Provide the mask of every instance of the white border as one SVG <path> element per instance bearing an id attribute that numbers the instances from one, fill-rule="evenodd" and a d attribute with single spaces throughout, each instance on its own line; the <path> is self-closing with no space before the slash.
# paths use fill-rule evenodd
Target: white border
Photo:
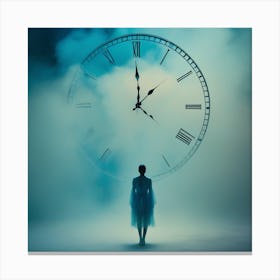
<path id="1" fill-rule="evenodd" d="M 224 279 L 280 279 L 279 264 L 279 174 L 279 19 L 279 1 L 160 1 L 125 2 L 117 1 L 23 1 L 1 1 L 1 85 L 1 239 L 0 279 Z M 253 27 L 253 195 L 253 254 L 240 256 L 232 255 L 138 256 L 121 255 L 117 256 L 73 255 L 28 255 L 27 250 L 27 70 L 27 27 L 77 27 L 85 27 L 93 26 L 166 27 Z"/>

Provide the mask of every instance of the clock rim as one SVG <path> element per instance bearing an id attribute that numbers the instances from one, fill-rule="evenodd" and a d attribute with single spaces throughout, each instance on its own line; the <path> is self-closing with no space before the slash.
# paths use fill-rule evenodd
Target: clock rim
<path id="1" fill-rule="evenodd" d="M 73 97 L 71 94 L 71 90 L 78 77 L 81 72 L 85 72 L 84 65 L 90 62 L 93 58 L 102 53 L 108 48 L 115 45 L 127 42 L 134 41 L 148 41 L 160 44 L 175 52 L 182 57 L 193 70 L 196 76 L 200 82 L 204 98 L 205 109 L 203 123 L 197 138 L 191 149 L 184 158 L 175 165 L 175 166 L 164 172 L 159 173 L 150 177 L 154 180 L 158 180 L 173 173 L 179 169 L 189 161 L 191 157 L 195 154 L 205 136 L 208 126 L 210 119 L 210 111 L 211 105 L 209 88 L 203 73 L 191 56 L 184 50 L 179 46 L 171 41 L 164 38 L 160 36 L 146 33 L 129 33 L 114 38 L 98 46 L 93 50 L 84 58 L 80 64 L 78 69 L 75 74 L 67 94 L 67 103 L 71 103 Z M 95 165 L 101 170 L 108 175 L 111 175 L 105 170 L 104 170 L 95 163 Z M 112 175 L 110 176 L 117 178 L 116 176 Z M 151 38 L 155 38 L 155 40 L 151 40 Z"/>

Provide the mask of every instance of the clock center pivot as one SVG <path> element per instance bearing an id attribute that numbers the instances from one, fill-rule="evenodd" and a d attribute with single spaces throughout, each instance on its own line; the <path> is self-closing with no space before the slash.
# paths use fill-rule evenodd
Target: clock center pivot
<path id="1" fill-rule="evenodd" d="M 138 102 L 134 105 L 136 106 L 132 109 L 135 110 L 141 108 L 142 103 L 140 102 Z"/>

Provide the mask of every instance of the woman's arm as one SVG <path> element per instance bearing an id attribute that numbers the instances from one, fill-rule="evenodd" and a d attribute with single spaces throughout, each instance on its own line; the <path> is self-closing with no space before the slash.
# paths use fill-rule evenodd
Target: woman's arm
<path id="1" fill-rule="evenodd" d="M 152 193 L 152 182 L 150 178 L 148 182 L 147 193 L 150 194 Z"/>

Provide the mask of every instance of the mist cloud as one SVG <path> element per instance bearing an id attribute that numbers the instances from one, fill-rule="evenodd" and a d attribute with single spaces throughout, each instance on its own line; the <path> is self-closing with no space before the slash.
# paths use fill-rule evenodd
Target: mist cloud
<path id="1" fill-rule="evenodd" d="M 201 68 L 208 83 L 211 99 L 211 117 L 208 130 L 202 144 L 191 160 L 177 172 L 164 179 L 153 183 L 157 199 L 156 218 L 161 223 L 175 216 L 181 229 L 192 220 L 202 221 L 207 220 L 224 221 L 250 226 L 251 212 L 251 29 L 74 29 L 67 32 L 56 30 L 61 35 L 43 38 L 53 42 L 49 51 L 39 52 L 43 44 L 37 45 L 38 37 L 29 34 L 29 156 L 29 192 L 29 224 L 77 218 L 96 218 L 96 226 L 101 222 L 103 215 L 114 210 L 127 219 L 129 211 L 128 197 L 131 186 L 129 182 L 119 181 L 101 172 L 85 155 L 83 149 L 90 149 L 89 143 L 94 137 L 94 132 L 100 130 L 103 125 L 108 128 L 106 137 L 114 137 L 118 132 L 128 137 L 131 126 L 146 121 L 147 116 L 138 117 L 141 112 L 134 114 L 124 111 L 111 95 L 101 96 L 103 90 L 114 91 L 116 95 L 126 94 L 127 107 L 134 107 L 136 92 L 132 97 L 127 89 L 135 92 L 135 80 L 117 80 L 128 75 L 132 61 L 127 61 L 126 66 L 117 73 L 112 72 L 102 77 L 103 82 L 97 85 L 94 96 L 104 107 L 93 109 L 93 119 L 89 119 L 68 106 L 66 101 L 69 88 L 80 63 L 88 53 L 102 43 L 117 36 L 133 32 L 155 34 L 171 40 L 187 51 Z M 151 98 L 144 108 L 160 118 L 156 108 L 167 101 L 172 106 L 173 101 L 168 94 L 172 87 L 168 73 L 161 73 L 168 81 L 162 85 L 162 99 Z M 129 178 L 137 175 L 138 162 L 127 167 L 135 155 L 127 155 L 120 166 L 117 156 L 115 166 L 120 172 L 127 172 Z M 152 68 L 145 78 L 146 83 L 142 89 L 145 93 L 158 82 L 151 78 L 159 70 Z M 120 138 L 114 138 L 121 154 L 125 149 Z M 146 125 L 146 133 L 153 134 L 153 120 Z M 86 83 L 83 88 L 85 96 L 91 88 Z M 101 152 L 104 146 L 100 147 L 97 140 L 94 149 Z M 173 114 L 173 119 L 158 120 L 165 122 L 176 120 L 177 116 Z M 94 118 L 100 118 L 102 115 L 103 122 L 93 122 Z M 148 154 L 142 153 L 143 161 L 148 158 Z M 91 132 L 82 129 L 87 126 L 92 128 Z M 129 221 L 125 220 L 121 223 L 129 226 Z M 147 175 L 152 174 L 152 168 L 147 170 Z M 139 138 L 143 137 L 143 131 L 139 131 Z M 142 151 L 149 152 L 143 147 L 138 148 Z"/>

